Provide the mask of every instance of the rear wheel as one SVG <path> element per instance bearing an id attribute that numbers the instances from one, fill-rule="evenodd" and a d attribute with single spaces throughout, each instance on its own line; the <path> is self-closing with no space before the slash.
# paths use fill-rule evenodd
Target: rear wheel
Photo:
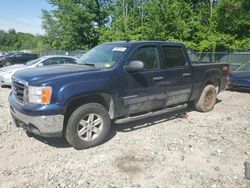
<path id="1" fill-rule="evenodd" d="M 68 121 L 68 123 L 66 129 L 66 138 L 70 145 L 77 149 L 84 149 L 98 145 L 102 143 L 107 137 L 111 126 L 111 122 L 107 111 L 102 105 L 95 103 L 90 103 L 81 106 L 74 111 L 71 115 Z"/>
<path id="2" fill-rule="evenodd" d="M 217 96 L 217 92 L 215 86 L 214 86 L 210 84 L 204 88 L 202 93 L 200 97 L 196 102 L 195 100 L 195 107 L 197 111 L 203 112 L 207 112 L 212 110 L 213 109 L 216 102 Z"/>

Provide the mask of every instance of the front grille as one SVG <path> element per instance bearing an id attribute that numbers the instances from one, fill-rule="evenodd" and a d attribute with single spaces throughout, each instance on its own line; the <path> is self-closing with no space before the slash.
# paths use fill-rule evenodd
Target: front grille
<path id="1" fill-rule="evenodd" d="M 12 92 L 15 97 L 19 102 L 23 103 L 24 99 L 25 85 L 25 84 L 15 79 L 13 79 L 12 82 Z"/>

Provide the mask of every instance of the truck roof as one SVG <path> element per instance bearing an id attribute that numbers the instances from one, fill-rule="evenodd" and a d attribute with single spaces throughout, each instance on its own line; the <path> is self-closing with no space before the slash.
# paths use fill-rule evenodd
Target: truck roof
<path id="1" fill-rule="evenodd" d="M 135 45 L 139 44 L 148 43 L 165 44 L 177 46 L 183 46 L 183 44 L 178 42 L 161 41 L 146 40 L 142 40 L 144 41 L 119 41 L 104 43 L 107 44 L 120 44 L 120 45 L 124 44 L 131 45 L 135 44 Z"/>

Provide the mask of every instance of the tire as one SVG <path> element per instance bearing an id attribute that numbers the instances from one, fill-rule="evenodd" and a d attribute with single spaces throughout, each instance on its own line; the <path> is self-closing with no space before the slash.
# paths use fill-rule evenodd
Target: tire
<path id="1" fill-rule="evenodd" d="M 81 150 L 79 149 L 84 149 L 96 146 L 104 142 L 108 135 L 111 127 L 111 121 L 109 115 L 107 111 L 102 105 L 95 103 L 88 103 L 90 104 L 86 104 L 79 107 L 73 112 L 69 118 L 66 129 L 66 134 L 65 132 L 66 139 L 70 145 L 71 145 L 76 149 Z"/>
<path id="2" fill-rule="evenodd" d="M 216 89 L 213 85 L 209 84 L 210 85 L 206 85 L 202 92 L 202 93 L 197 101 L 194 102 L 196 110 L 202 112 L 206 112 L 211 111 L 216 103 L 217 95 Z"/>
<path id="3" fill-rule="evenodd" d="M 26 135 L 29 137 L 33 137 L 33 134 L 31 132 L 27 131 L 26 130 Z"/>
<path id="4" fill-rule="evenodd" d="M 13 64 L 9 61 L 4 62 L 4 65 L 2 65 L 6 67 L 7 66 L 11 66 Z"/>

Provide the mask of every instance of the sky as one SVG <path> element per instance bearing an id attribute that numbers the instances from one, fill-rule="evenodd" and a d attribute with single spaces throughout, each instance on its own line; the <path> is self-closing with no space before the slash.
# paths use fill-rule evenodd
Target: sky
<path id="1" fill-rule="evenodd" d="M 41 9 L 50 10 L 52 9 L 51 5 L 46 1 L 48 0 L 0 0 L 0 29 L 3 30 L 7 31 L 11 28 L 12 28 L 19 32 L 24 32 L 34 34 L 44 34 L 45 31 L 42 28 Z"/>

